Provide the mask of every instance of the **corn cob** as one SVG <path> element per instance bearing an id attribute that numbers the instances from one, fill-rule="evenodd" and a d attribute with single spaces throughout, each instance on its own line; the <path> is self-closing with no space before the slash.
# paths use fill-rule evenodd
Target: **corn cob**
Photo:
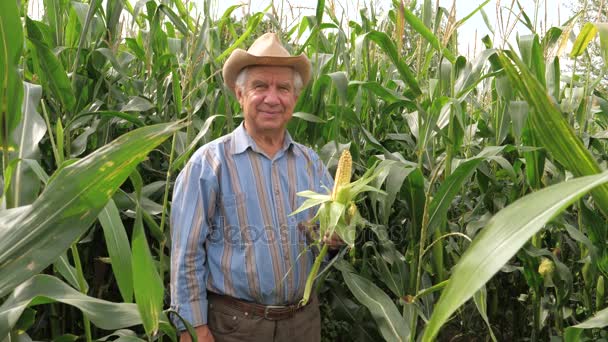
<path id="1" fill-rule="evenodd" d="M 544 277 L 553 275 L 555 268 L 553 261 L 547 258 L 543 258 L 539 266 L 538 271 L 540 275 Z"/>
<path id="2" fill-rule="evenodd" d="M 355 203 L 353 202 L 351 202 L 347 212 L 346 218 L 347 224 L 350 224 L 351 220 L 354 218 L 357 213 L 357 207 Z"/>
<path id="3" fill-rule="evenodd" d="M 555 266 L 552 260 L 548 258 L 543 258 L 539 266 L 538 270 L 539 274 L 543 277 L 544 285 L 546 287 L 550 287 L 555 286 L 552 277 L 555 270 Z"/>
<path id="4" fill-rule="evenodd" d="M 337 200 L 341 188 L 350 183 L 352 167 L 352 158 L 350 152 L 344 149 L 339 160 L 334 180 L 334 186 L 332 190 L 331 199 L 333 201 Z M 306 304 L 310 297 L 314 280 L 318 273 L 321 263 L 328 251 L 328 245 L 324 244 L 313 264 L 312 268 L 305 285 L 305 289 L 303 297 L 300 303 L 302 304 Z M 351 205 L 349 212 L 353 210 Z M 356 210 L 356 204 L 353 209 Z"/>
<path id="5" fill-rule="evenodd" d="M 605 294 L 605 285 L 604 276 L 600 275 L 597 282 L 596 289 L 596 310 L 598 311 L 604 308 Z"/>
<path id="6" fill-rule="evenodd" d="M 352 158 L 350 153 L 348 150 L 344 150 L 341 155 L 339 160 L 338 165 L 335 176 L 335 181 L 331 196 L 332 200 L 336 200 L 341 187 L 349 183 L 350 183 L 352 167 Z"/>

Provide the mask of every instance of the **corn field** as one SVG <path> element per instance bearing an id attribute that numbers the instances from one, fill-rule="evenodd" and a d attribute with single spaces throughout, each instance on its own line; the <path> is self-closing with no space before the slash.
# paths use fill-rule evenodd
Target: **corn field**
<path id="1" fill-rule="evenodd" d="M 242 120 L 238 103 L 221 78 L 222 63 L 235 48 L 246 48 L 264 32 L 278 32 L 293 54 L 306 53 L 313 64 L 312 80 L 301 94 L 288 129 L 295 140 L 315 149 L 333 174 L 342 151 L 352 153 L 352 180 L 363 179 L 379 191 L 362 193 L 354 202 L 364 224 L 316 278 L 315 288 L 320 297 L 323 341 L 574 341 L 607 340 L 608 221 L 608 95 L 603 77 L 584 68 L 590 62 L 589 44 L 598 44 L 604 64 L 608 58 L 608 23 L 584 22 L 582 13 L 574 13 L 559 26 L 539 30 L 533 15 L 509 0 L 502 8 L 533 33 L 519 34 L 510 44 L 479 36 L 475 58 L 458 53 L 459 28 L 470 16 L 457 21 L 449 8 L 438 7 L 434 1 L 395 1 L 382 13 L 372 6 L 359 7 L 360 21 L 337 15 L 335 1 L 318 0 L 313 14 L 288 23 L 272 3 L 262 12 L 243 12 L 243 5 L 232 6 L 216 17 L 208 0 L 197 10 L 179 0 L 138 1 L 134 6 L 127 0 L 41 0 L 41 18 L 28 18 L 28 0 L 1 0 L 0 5 L 0 147 L 2 158 L 0 229 L 0 341 L 99 341 L 178 340 L 169 309 L 170 202 L 174 179 L 194 151 L 203 144 L 232 131 Z M 472 13 L 490 11 L 487 0 Z"/>

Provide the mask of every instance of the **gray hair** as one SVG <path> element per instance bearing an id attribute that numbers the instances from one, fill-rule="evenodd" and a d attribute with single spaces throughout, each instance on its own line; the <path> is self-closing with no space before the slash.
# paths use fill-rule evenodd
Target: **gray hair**
<path id="1" fill-rule="evenodd" d="M 248 72 L 248 67 L 244 67 L 238 74 L 235 83 L 235 87 L 244 90 Z M 303 83 L 302 78 L 299 72 L 297 72 L 294 68 L 293 73 L 293 77 L 295 92 L 296 95 L 300 95 L 299 94 L 303 87 Z"/>

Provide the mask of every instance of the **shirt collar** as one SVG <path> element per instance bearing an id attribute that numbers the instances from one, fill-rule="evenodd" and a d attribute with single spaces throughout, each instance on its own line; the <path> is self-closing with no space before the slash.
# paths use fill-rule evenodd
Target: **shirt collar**
<path id="1" fill-rule="evenodd" d="M 256 144 L 252 137 L 249 135 L 244 127 L 244 121 L 233 131 L 232 148 L 232 154 L 239 154 L 246 151 L 248 147 L 255 151 L 261 153 L 258 149 Z M 283 145 L 281 152 L 285 151 L 293 145 L 293 140 L 291 136 L 286 129 Z"/>

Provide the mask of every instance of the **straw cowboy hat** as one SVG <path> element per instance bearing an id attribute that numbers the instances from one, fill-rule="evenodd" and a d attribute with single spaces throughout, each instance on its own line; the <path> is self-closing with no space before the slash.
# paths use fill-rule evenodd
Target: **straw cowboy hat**
<path id="1" fill-rule="evenodd" d="M 300 74 L 304 87 L 310 79 L 311 65 L 309 60 L 306 55 L 292 56 L 289 53 L 280 42 L 276 33 L 266 33 L 254 41 L 250 48 L 246 51 L 242 49 L 237 49 L 233 51 L 223 66 L 223 76 L 225 84 L 234 92 L 236 79 L 240 71 L 246 67 L 256 65 L 281 66 L 287 66 L 292 67 Z"/>

